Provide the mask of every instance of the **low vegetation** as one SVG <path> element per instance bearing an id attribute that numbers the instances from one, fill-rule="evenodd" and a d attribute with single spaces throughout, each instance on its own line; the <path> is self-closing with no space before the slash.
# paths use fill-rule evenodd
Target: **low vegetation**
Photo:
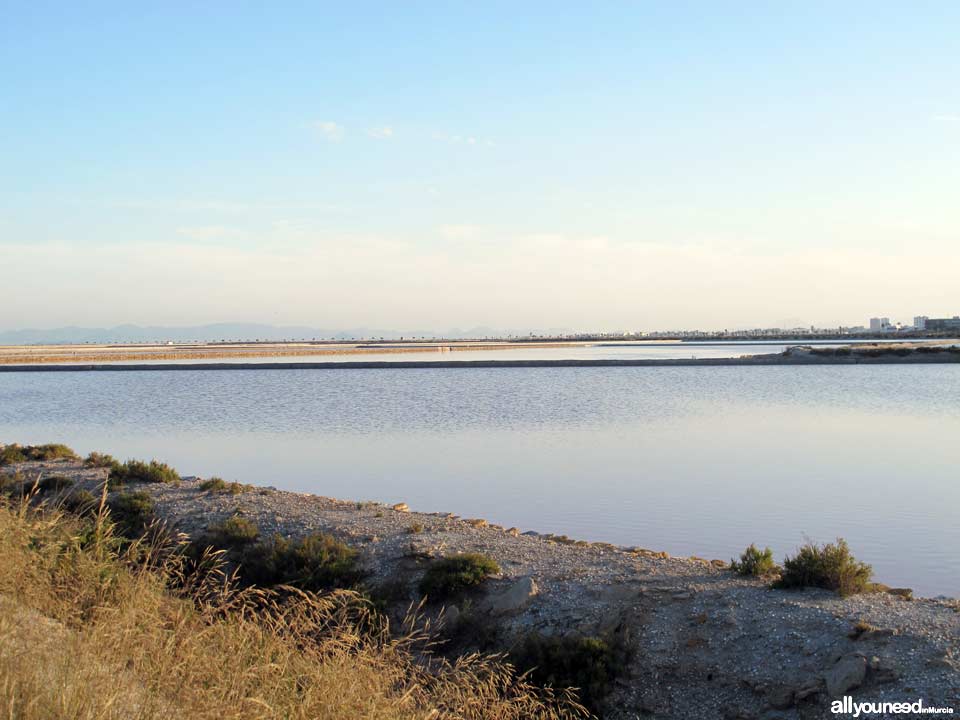
<path id="1" fill-rule="evenodd" d="M 113 468 L 119 466 L 120 464 L 114 457 L 108 454 L 104 454 L 97 452 L 91 452 L 84 460 L 84 465 L 88 467 L 107 468 Z"/>
<path id="2" fill-rule="evenodd" d="M 420 592 L 433 601 L 442 600 L 458 594 L 470 588 L 481 584 L 489 577 L 500 572 L 500 568 L 494 560 L 484 555 L 476 553 L 465 553 L 465 554 L 449 556 L 436 561 L 428 568 L 419 586 Z"/>
<path id="3" fill-rule="evenodd" d="M 22 462 L 33 461 L 51 461 L 61 459 L 77 459 L 76 453 L 66 445 L 49 443 L 49 444 L 20 446 L 14 444 L 4 446 L 0 451 L 0 465 L 9 465 Z"/>
<path id="4" fill-rule="evenodd" d="M 191 576 L 180 544 L 149 547 L 114 542 L 110 520 L 100 515 L 87 519 L 0 502 L 0 651 L 0 706 L 5 716 L 25 720 L 68 718 L 157 720 L 176 717 L 210 720 L 381 718 L 385 720 L 482 720 L 586 718 L 586 711 L 565 694 L 538 689 L 497 659 L 476 655 L 449 661 L 428 654 L 416 637 L 392 637 L 385 623 L 366 622 L 358 613 L 364 601 L 352 592 L 340 591 L 324 595 L 237 588 L 217 568 Z"/>
<path id="5" fill-rule="evenodd" d="M 266 541 L 250 546 L 242 555 L 240 572 L 244 581 L 263 587 L 286 585 L 310 591 L 321 591 L 336 588 L 357 588 L 364 575 L 358 564 L 358 553 L 353 549 L 325 533 L 315 533 L 305 537 L 293 540 L 276 535 Z"/>
<path id="6" fill-rule="evenodd" d="M 777 573 L 781 570 L 774 561 L 772 550 L 768 547 L 761 551 L 752 543 L 741 555 L 739 560 L 732 559 L 730 563 L 730 569 L 741 575 L 757 577 L 769 576 Z"/>
<path id="7" fill-rule="evenodd" d="M 109 478 L 110 487 L 118 487 L 132 482 L 163 483 L 179 484 L 180 477 L 176 470 L 166 464 L 154 460 L 147 462 L 136 460 L 130 460 L 121 464 L 117 463 L 111 467 Z"/>
<path id="8" fill-rule="evenodd" d="M 855 560 L 846 541 L 841 538 L 835 542 L 823 545 L 808 544 L 800 548 L 795 556 L 786 558 L 780 579 L 774 584 L 777 588 L 792 588 L 815 587 L 836 591 L 843 597 L 869 590 L 872 573 L 871 565 Z"/>
<path id="9" fill-rule="evenodd" d="M 116 494 L 109 501 L 108 505 L 112 521 L 116 524 L 117 532 L 122 536 L 129 539 L 138 538 L 145 533 L 149 525 L 155 520 L 155 505 L 149 494 L 142 492 L 124 493 Z"/>
<path id="10" fill-rule="evenodd" d="M 581 700 L 588 709 L 598 714 L 602 712 L 603 700 L 608 693 L 614 680 L 626 673 L 629 659 L 625 644 L 615 638 L 574 636 L 556 637 L 532 633 L 526 637 L 521 645 L 509 653 L 508 659 L 522 672 L 527 672 L 535 684 L 558 688 L 577 688 Z"/>
<path id="11" fill-rule="evenodd" d="M 199 542 L 207 544 L 219 549 L 228 550 L 238 550 L 254 542 L 259 538 L 259 529 L 255 522 L 239 515 L 235 515 L 223 521 L 209 527 L 207 533 Z"/>
<path id="12" fill-rule="evenodd" d="M 41 493 L 55 493 L 60 492 L 74 485 L 74 480 L 65 476 L 55 475 L 40 478 L 36 483 L 37 491 Z"/>
<path id="13" fill-rule="evenodd" d="M 91 514 L 99 509 L 100 499 L 87 490 L 83 489 L 72 489 L 61 501 L 61 507 L 66 511 L 81 516 L 86 516 Z"/>
<path id="14" fill-rule="evenodd" d="M 288 539 L 278 535 L 263 539 L 256 523 L 238 514 L 211 526 L 205 535 L 196 541 L 194 553 L 196 557 L 207 547 L 225 551 L 227 559 L 237 567 L 237 580 L 244 584 L 262 587 L 289 586 L 309 591 L 322 591 L 337 588 L 358 589 L 363 576 L 358 564 L 358 555 L 356 551 L 328 534 L 316 533 L 297 539 Z"/>
<path id="15" fill-rule="evenodd" d="M 236 482 L 228 482 L 219 477 L 213 477 L 201 482 L 199 486 L 200 491 L 211 493 L 222 493 L 236 495 L 251 491 L 255 488 L 250 485 L 243 484 Z"/>

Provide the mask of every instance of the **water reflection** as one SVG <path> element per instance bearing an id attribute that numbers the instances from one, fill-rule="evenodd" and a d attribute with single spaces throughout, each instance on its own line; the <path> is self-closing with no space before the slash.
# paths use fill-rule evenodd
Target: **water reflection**
<path id="1" fill-rule="evenodd" d="M 726 559 L 750 542 L 771 545 L 780 556 L 808 538 L 824 542 L 842 534 L 889 584 L 914 586 L 920 593 L 960 595 L 960 560 L 953 551 L 960 543 L 960 529 L 952 516 L 960 503 L 955 471 L 960 454 L 954 440 L 960 429 L 960 368 L 953 366 L 783 367 L 777 368 L 606 368 L 108 373 L 0 375 L 0 438 L 24 442 L 65 441 L 80 449 L 169 460 L 183 471 L 350 498 L 408 502 L 415 510 L 446 510 L 528 529 Z"/>

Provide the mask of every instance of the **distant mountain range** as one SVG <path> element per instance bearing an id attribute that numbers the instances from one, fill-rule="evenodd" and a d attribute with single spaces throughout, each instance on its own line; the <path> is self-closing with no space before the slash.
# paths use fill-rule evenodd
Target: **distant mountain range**
<path id="1" fill-rule="evenodd" d="M 127 324 L 109 328 L 66 327 L 50 329 L 25 329 L 0 332 L 0 345 L 15 345 L 58 343 L 140 343 L 176 341 L 225 341 L 342 340 L 418 338 L 422 337 L 455 339 L 505 337 L 509 335 L 526 335 L 531 331 L 507 331 L 486 327 L 476 327 L 465 330 L 457 328 L 440 332 L 429 330 L 412 330 L 404 331 L 364 328 L 336 330 L 296 326 L 277 326 L 253 323 L 218 323 L 208 325 L 176 327 L 142 326 Z M 550 329 L 535 332 L 539 334 L 564 334 L 565 330 Z"/>

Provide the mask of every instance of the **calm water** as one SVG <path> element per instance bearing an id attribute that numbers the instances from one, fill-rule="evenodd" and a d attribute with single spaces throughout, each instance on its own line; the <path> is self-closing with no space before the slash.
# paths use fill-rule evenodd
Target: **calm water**
<path id="1" fill-rule="evenodd" d="M 808 539 L 823 542 L 844 535 L 860 557 L 873 564 L 880 580 L 928 594 L 960 595 L 960 482 L 960 366 L 928 366 L 696 368 L 580 368 L 0 374 L 0 441 L 64 441 L 83 453 L 96 449 L 124 457 L 154 457 L 174 463 L 184 474 L 219 475 L 231 479 L 360 500 L 407 501 L 415 510 L 452 512 L 505 525 L 727 560 L 750 542 L 770 545 L 780 557 Z"/>

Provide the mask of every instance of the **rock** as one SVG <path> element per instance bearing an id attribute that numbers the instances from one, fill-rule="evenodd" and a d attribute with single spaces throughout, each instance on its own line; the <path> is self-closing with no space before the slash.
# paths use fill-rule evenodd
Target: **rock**
<path id="1" fill-rule="evenodd" d="M 725 720 L 753 720 L 756 718 L 756 714 L 738 705 L 728 704 L 722 708 L 722 715 Z"/>
<path id="2" fill-rule="evenodd" d="M 769 688 L 766 694 L 766 698 L 769 705 L 775 709 L 786 709 L 790 707 L 794 704 L 795 693 L 793 688 L 788 685 L 779 684 Z"/>
<path id="3" fill-rule="evenodd" d="M 728 567 L 728 562 L 720 559 L 714 559 L 710 561 L 710 564 L 719 569 L 724 569 Z"/>
<path id="4" fill-rule="evenodd" d="M 824 675 L 828 694 L 833 698 L 841 697 L 850 690 L 860 686 L 865 680 L 867 669 L 867 659 L 862 655 L 854 654 L 844 656 L 831 668 Z"/>
<path id="5" fill-rule="evenodd" d="M 512 536 L 516 537 L 520 535 L 520 533 L 519 529 L 515 527 L 510 527 L 506 532 Z"/>
<path id="6" fill-rule="evenodd" d="M 815 678 L 796 689 L 794 693 L 794 700 L 798 704 L 807 699 L 820 693 L 822 684 L 819 678 Z"/>
<path id="7" fill-rule="evenodd" d="M 484 608 L 492 614 L 499 615 L 517 612 L 525 608 L 535 596 L 539 594 L 539 588 L 531 576 L 524 576 L 515 581 L 503 591 L 488 597 L 484 604 Z"/>
<path id="8" fill-rule="evenodd" d="M 893 682 L 899 679 L 899 672 L 894 664 L 889 659 L 873 656 L 870 660 L 869 665 L 870 671 L 870 675 L 874 682 L 881 684 Z"/>
<path id="9" fill-rule="evenodd" d="M 409 512 L 409 507 L 407 503 L 400 502 L 402 503 L 393 504 L 392 508 L 394 511 L 401 512 Z"/>
<path id="10" fill-rule="evenodd" d="M 455 605 L 449 605 L 444 607 L 443 616 L 443 623 L 446 628 L 453 628 L 458 624 L 461 614 L 459 608 Z"/>
<path id="11" fill-rule="evenodd" d="M 534 537 L 541 535 L 538 532 L 534 531 L 530 530 L 532 531 L 526 531 L 522 533 L 523 536 Z"/>

